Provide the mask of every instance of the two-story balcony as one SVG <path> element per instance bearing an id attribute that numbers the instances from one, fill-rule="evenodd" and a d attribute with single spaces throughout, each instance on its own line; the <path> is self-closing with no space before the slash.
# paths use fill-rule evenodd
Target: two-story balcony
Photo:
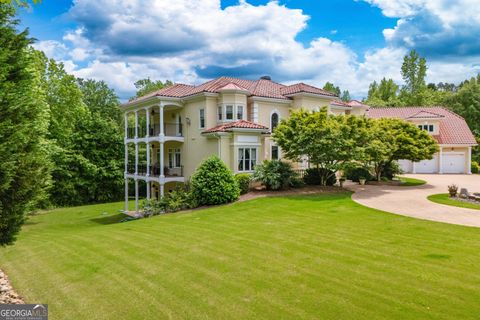
<path id="1" fill-rule="evenodd" d="M 148 136 L 147 133 L 147 126 L 129 127 L 127 129 L 127 134 L 126 139 L 143 139 L 147 137 L 152 138 L 159 137 L 161 130 L 160 124 L 154 124 L 149 126 L 148 131 Z M 183 138 L 183 123 L 164 123 L 164 135 L 166 138 L 166 140 L 174 140 L 181 141 L 182 139 L 177 138 Z M 135 136 L 137 132 L 138 136 Z"/>
<path id="2" fill-rule="evenodd" d="M 147 176 L 155 178 L 159 178 L 161 176 L 161 172 L 160 167 L 158 163 L 153 165 L 148 166 L 148 165 L 144 163 L 138 163 L 137 168 L 136 176 Z M 170 168 L 168 167 L 164 167 L 163 176 L 168 180 L 173 180 L 171 178 L 183 178 L 183 164 L 182 166 Z M 135 163 L 130 163 L 127 167 L 127 174 L 135 175 Z"/>

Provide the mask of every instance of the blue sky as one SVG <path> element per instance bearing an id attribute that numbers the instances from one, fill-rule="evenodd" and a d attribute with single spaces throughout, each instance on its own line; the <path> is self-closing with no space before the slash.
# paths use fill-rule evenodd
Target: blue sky
<path id="1" fill-rule="evenodd" d="M 196 84 L 216 76 L 230 75 L 254 79 L 263 74 L 271 75 L 274 80 L 287 83 L 302 81 L 321 86 L 327 81 L 332 81 L 358 98 L 365 97 L 370 82 L 386 76 L 401 83 L 399 69 L 403 55 L 411 49 L 417 49 L 429 62 L 428 81 L 458 82 L 480 71 L 480 43 L 475 39 L 480 29 L 480 10 L 473 0 L 444 1 L 410 0 L 340 0 L 330 1 L 296 0 L 267 1 L 263 0 L 175 0 L 157 0 L 147 7 L 144 1 L 137 0 L 118 2 L 103 0 L 84 0 L 75 2 L 63 0 L 44 0 L 42 4 L 21 13 L 22 27 L 27 27 L 38 41 L 35 46 L 51 57 L 64 62 L 67 70 L 81 77 L 104 80 L 115 89 L 123 100 L 134 94 L 133 82 L 144 77 Z"/>

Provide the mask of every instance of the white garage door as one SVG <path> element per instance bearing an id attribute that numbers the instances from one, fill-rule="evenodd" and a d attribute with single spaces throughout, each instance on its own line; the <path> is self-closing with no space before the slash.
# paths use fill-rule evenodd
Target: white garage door
<path id="1" fill-rule="evenodd" d="M 463 153 L 444 153 L 443 156 L 443 161 L 442 165 L 443 173 L 464 173 L 465 171 L 465 154 Z"/>
<path id="2" fill-rule="evenodd" d="M 417 173 L 436 173 L 438 172 L 437 161 L 437 156 L 434 156 L 434 158 L 430 160 L 425 160 L 415 163 L 416 174 Z"/>
<path id="3" fill-rule="evenodd" d="M 398 163 L 402 172 L 407 173 L 411 173 L 412 171 L 412 162 L 409 160 L 398 160 Z"/>

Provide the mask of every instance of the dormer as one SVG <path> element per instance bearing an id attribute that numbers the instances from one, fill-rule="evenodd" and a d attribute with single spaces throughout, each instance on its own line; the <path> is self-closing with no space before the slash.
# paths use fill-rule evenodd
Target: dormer
<path id="1" fill-rule="evenodd" d="M 405 119 L 411 122 L 416 125 L 420 129 L 426 131 L 432 135 L 439 135 L 440 129 L 440 122 L 445 116 L 435 113 L 427 111 L 420 111 Z"/>
<path id="2" fill-rule="evenodd" d="M 247 119 L 247 97 L 250 93 L 248 90 L 232 82 L 230 82 L 216 91 L 220 94 L 219 95 L 217 111 L 217 123 L 222 123 L 238 121 Z"/>

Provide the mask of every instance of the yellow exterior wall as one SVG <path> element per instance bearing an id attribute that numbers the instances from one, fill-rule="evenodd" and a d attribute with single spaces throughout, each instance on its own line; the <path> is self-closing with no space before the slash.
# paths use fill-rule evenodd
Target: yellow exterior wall
<path id="1" fill-rule="evenodd" d="M 324 98 L 317 98 L 305 96 L 295 96 L 292 105 L 293 109 L 299 109 L 301 108 L 312 111 L 316 111 L 323 107 L 326 107 L 330 109 L 330 106 L 329 108 L 330 102 L 334 99 Z"/>

